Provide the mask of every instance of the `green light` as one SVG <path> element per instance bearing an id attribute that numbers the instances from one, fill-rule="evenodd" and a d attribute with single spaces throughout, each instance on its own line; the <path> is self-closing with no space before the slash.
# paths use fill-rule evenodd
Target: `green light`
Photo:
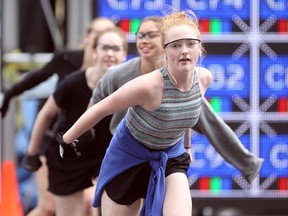
<path id="1" fill-rule="evenodd" d="M 137 31 L 140 25 L 141 20 L 139 19 L 132 19 L 130 25 L 130 32 L 135 34 Z"/>
<path id="2" fill-rule="evenodd" d="M 222 25 L 221 21 L 218 19 L 212 19 L 210 22 L 210 30 L 211 34 L 219 34 L 221 33 Z"/>
<path id="3" fill-rule="evenodd" d="M 220 192 L 222 188 L 221 186 L 222 184 L 222 179 L 219 177 L 214 177 L 210 179 L 210 187 L 211 193 L 216 194 Z"/>
<path id="4" fill-rule="evenodd" d="M 221 98 L 217 97 L 213 97 L 212 99 L 211 97 L 210 103 L 216 113 L 217 113 L 221 112 L 222 102 Z"/>

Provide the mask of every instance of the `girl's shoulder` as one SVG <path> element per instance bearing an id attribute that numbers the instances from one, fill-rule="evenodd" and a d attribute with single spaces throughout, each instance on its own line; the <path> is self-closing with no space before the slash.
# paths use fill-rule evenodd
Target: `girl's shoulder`
<path id="1" fill-rule="evenodd" d="M 211 71 L 206 68 L 202 67 L 197 67 L 196 70 L 198 76 L 199 82 L 201 82 L 203 86 L 207 87 L 211 84 L 212 80 L 212 75 Z"/>

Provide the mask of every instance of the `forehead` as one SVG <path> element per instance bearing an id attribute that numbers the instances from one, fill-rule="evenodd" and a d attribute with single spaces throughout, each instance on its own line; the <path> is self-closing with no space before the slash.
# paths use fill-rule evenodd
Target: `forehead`
<path id="1" fill-rule="evenodd" d="M 123 41 L 122 39 L 117 33 L 113 32 L 107 32 L 103 34 L 102 33 L 101 37 L 99 37 L 98 43 L 104 44 L 107 45 L 123 45 Z"/>
<path id="2" fill-rule="evenodd" d="M 174 26 L 166 32 L 165 42 L 167 42 L 176 40 L 184 38 L 199 38 L 197 33 L 195 29 L 192 27 L 188 25 L 182 25 L 178 26 Z"/>
<path id="3" fill-rule="evenodd" d="M 98 20 L 92 23 L 91 28 L 94 30 L 98 31 L 102 31 L 108 28 L 111 28 L 115 26 L 113 22 L 108 20 L 102 19 L 104 20 Z"/>
<path id="4" fill-rule="evenodd" d="M 150 21 L 147 21 L 143 22 L 139 28 L 139 32 L 155 31 L 159 31 L 159 27 L 157 25 L 154 21 L 148 20 Z"/>

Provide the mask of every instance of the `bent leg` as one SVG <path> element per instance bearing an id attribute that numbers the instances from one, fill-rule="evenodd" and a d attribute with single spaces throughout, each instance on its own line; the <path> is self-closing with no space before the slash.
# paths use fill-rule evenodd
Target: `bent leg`
<path id="1" fill-rule="evenodd" d="M 46 163 L 46 157 L 44 156 L 40 156 L 40 159 L 42 163 L 42 166 L 37 170 L 35 174 L 35 178 L 37 185 L 38 191 L 37 206 L 26 215 L 29 216 L 54 216 L 55 214 L 55 209 L 53 197 L 52 193 L 51 193 L 47 190 L 48 186 L 48 169 Z"/>
<path id="2" fill-rule="evenodd" d="M 66 196 L 62 196 L 54 195 L 55 199 L 56 215 L 59 216 L 83 216 L 84 214 L 84 195 L 83 191 L 80 191 Z"/>
<path id="3" fill-rule="evenodd" d="M 102 216 L 116 216 L 114 215 L 121 216 L 128 216 L 126 215 L 133 216 L 139 216 L 140 212 L 141 202 L 142 204 L 141 199 L 140 199 L 136 201 L 131 205 L 121 205 L 117 203 L 110 199 L 105 191 L 104 190 L 101 200 L 101 206 Z"/>
<path id="4" fill-rule="evenodd" d="M 185 216 L 191 216 L 192 214 L 192 200 L 190 192 L 188 180 L 186 175 L 183 173 L 177 172 L 179 173 L 173 173 L 166 177 L 166 191 L 163 208 L 163 215 L 166 216 L 174 216 L 178 215 Z"/>
<path id="5" fill-rule="evenodd" d="M 96 186 L 97 185 L 94 185 L 84 190 L 84 215 L 87 216 L 101 216 L 101 213 L 100 208 L 95 208 L 92 206 L 92 202 L 94 197 Z"/>

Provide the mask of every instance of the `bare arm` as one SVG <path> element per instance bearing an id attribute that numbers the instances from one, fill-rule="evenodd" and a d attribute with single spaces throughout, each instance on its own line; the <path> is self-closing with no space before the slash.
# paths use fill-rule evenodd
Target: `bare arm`
<path id="1" fill-rule="evenodd" d="M 162 75 L 158 72 L 152 73 L 138 77 L 130 81 L 124 85 L 115 92 L 99 102 L 89 108 L 63 136 L 63 141 L 66 143 L 71 143 L 80 136 L 96 124 L 103 118 L 107 116 L 125 109 L 138 105 L 142 106 L 144 109 L 151 110 L 159 106 L 161 102 L 162 95 L 163 89 L 163 80 Z"/>
<path id="2" fill-rule="evenodd" d="M 36 119 L 33 127 L 31 136 L 29 144 L 27 149 L 27 153 L 32 155 L 38 153 L 45 133 L 47 129 L 48 129 L 54 118 L 56 116 L 59 109 L 54 100 L 53 96 L 50 96 L 43 107 L 42 108 L 39 112 Z"/>
<path id="3" fill-rule="evenodd" d="M 212 74 L 208 69 L 201 67 L 197 67 L 196 69 L 198 73 L 198 77 L 200 86 L 200 90 L 203 97 L 204 97 L 205 93 L 212 81 Z M 190 156 L 191 162 L 193 158 L 192 159 L 191 144 L 191 133 L 192 129 L 190 128 L 185 131 L 184 140 L 184 146 L 186 151 Z"/>
<path id="4" fill-rule="evenodd" d="M 198 72 L 198 76 L 201 92 L 202 96 L 204 96 L 206 91 L 210 85 L 212 81 L 212 74 L 208 69 L 201 67 L 197 67 L 196 69 Z"/>
<path id="5" fill-rule="evenodd" d="M 191 161 L 192 161 L 192 157 L 191 146 L 191 134 L 192 128 L 191 130 L 190 128 L 186 130 L 184 136 L 184 147 L 186 151 L 190 156 Z"/>
<path id="6" fill-rule="evenodd" d="M 184 147 L 186 148 L 191 147 L 191 129 L 190 128 L 185 131 L 184 140 Z"/>

